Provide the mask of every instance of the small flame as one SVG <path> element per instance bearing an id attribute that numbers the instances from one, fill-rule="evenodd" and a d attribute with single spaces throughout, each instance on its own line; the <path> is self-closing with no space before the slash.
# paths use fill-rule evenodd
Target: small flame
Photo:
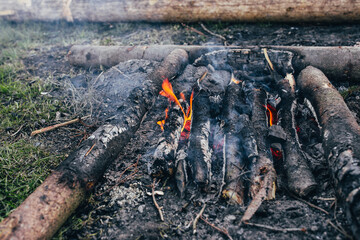
<path id="1" fill-rule="evenodd" d="M 277 112 L 276 108 L 269 104 L 266 105 L 268 106 L 264 106 L 266 109 L 267 110 L 266 113 L 269 120 L 269 126 L 276 125 L 278 121 Z"/>
<path id="2" fill-rule="evenodd" d="M 231 75 L 231 81 L 235 83 L 236 84 L 242 83 L 241 82 L 241 81 L 235 78 L 233 72 Z"/>
<path id="3" fill-rule="evenodd" d="M 164 89 L 160 91 L 159 94 L 166 97 L 171 101 L 169 102 L 175 102 L 180 108 L 184 116 L 184 122 L 183 126 L 181 130 L 181 135 L 180 140 L 183 140 L 188 139 L 190 132 L 191 125 L 192 111 L 192 103 L 194 94 L 194 90 L 191 95 L 189 107 L 185 114 L 185 111 L 180 102 L 174 93 L 173 90 L 172 86 L 168 79 L 167 78 L 163 80 L 162 87 Z M 165 119 L 156 123 L 160 126 L 163 131 L 164 129 L 165 120 L 167 119 L 168 115 L 169 108 L 168 107 L 165 111 Z M 186 102 L 185 96 L 183 93 L 179 93 L 182 100 Z"/>

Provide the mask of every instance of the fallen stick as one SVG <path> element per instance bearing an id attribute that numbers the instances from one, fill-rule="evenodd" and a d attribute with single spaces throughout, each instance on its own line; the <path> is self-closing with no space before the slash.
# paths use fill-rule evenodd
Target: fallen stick
<path id="1" fill-rule="evenodd" d="M 206 207 L 206 203 L 204 203 L 202 208 L 195 218 L 192 225 L 193 225 L 193 234 L 196 234 L 197 230 L 197 225 L 198 221 L 202 215 Z"/>
<path id="2" fill-rule="evenodd" d="M 286 233 L 291 232 L 301 232 L 305 233 L 306 231 L 306 229 L 304 228 L 281 228 L 273 226 L 266 225 L 260 224 L 255 223 L 245 222 L 245 225 L 252 226 L 269 230 L 273 231 Z"/>
<path id="3" fill-rule="evenodd" d="M 65 160 L 58 167 L 25 201 L 6 218 L 0 224 L 0 239 L 49 239 L 60 227 L 77 207 L 85 199 L 85 192 L 93 187 L 102 176 L 107 167 L 131 138 L 138 128 L 145 114 L 151 107 L 161 87 L 163 76 L 171 78 L 180 73 L 187 63 L 187 53 L 182 50 L 174 50 L 144 81 L 142 87 L 136 87 L 130 93 L 128 99 L 124 104 L 121 112 L 119 112 L 109 121 L 104 125 L 100 127 L 87 139 Z M 92 150 L 89 152 L 94 143 L 96 143 Z M 89 155 L 85 156 L 88 151 Z"/>
<path id="4" fill-rule="evenodd" d="M 30 1 L 14 0 L 10 2 L 5 0 L 0 0 L 0 14 L 8 19 L 20 21 L 33 20 L 53 21 L 64 20 L 71 21 L 115 22 L 122 21 L 175 22 L 197 22 L 201 21 L 242 22 L 325 22 L 353 21 L 360 20 L 360 5 L 359 1 L 344 0 L 340 2 L 327 2 L 325 5 L 322 1 L 310 0 L 295 1 L 289 0 L 265 0 L 259 1 L 253 0 L 249 0 L 245 2 L 233 0 L 226 1 L 216 0 L 203 0 L 200 2 L 194 2 L 190 0 L 169 0 L 149 1 L 145 0 L 129 1 L 90 1 L 70 0 L 64 1 L 48 0 L 40 4 Z"/>
<path id="5" fill-rule="evenodd" d="M 353 234 L 355 238 L 360 239 L 360 147 L 360 127 L 341 96 L 326 77 L 319 69 L 309 66 L 302 71 L 298 77 L 297 82 L 303 95 L 312 103 L 322 128 L 323 147 L 335 184 L 337 194 L 345 207 L 347 218 L 351 225 Z"/>
<path id="6" fill-rule="evenodd" d="M 226 236 L 227 236 L 229 240 L 233 240 L 233 239 L 230 235 L 227 229 L 218 227 L 211 223 L 205 218 L 202 216 L 200 216 L 200 219 L 204 221 L 207 224 L 216 230 L 222 233 Z"/>
<path id="7" fill-rule="evenodd" d="M 111 67 L 121 62 L 133 59 L 143 59 L 161 61 L 173 50 L 179 48 L 188 52 L 190 63 L 204 54 L 212 51 L 228 49 L 259 49 L 259 46 L 248 46 L 244 47 L 232 46 L 213 46 L 209 47 L 205 46 L 188 46 L 166 45 L 136 46 L 104 46 L 82 45 L 75 45 L 71 47 L 68 56 L 68 60 L 71 64 L 84 67 L 98 67 L 101 65 L 107 67 Z M 315 66 L 321 70 L 333 81 L 342 81 L 346 80 L 358 82 L 360 78 L 360 47 L 351 47 L 347 46 L 337 47 L 297 46 L 271 46 L 266 46 L 268 50 L 275 49 L 293 52 L 295 55 L 292 61 L 292 64 L 297 74 L 308 65 Z"/>
<path id="8" fill-rule="evenodd" d="M 37 130 L 33 131 L 30 136 L 33 136 L 38 134 L 43 133 L 54 130 L 61 127 L 69 125 L 75 123 L 79 122 L 81 119 L 80 117 L 66 122 L 65 122 L 50 126 Z"/>
<path id="9" fill-rule="evenodd" d="M 160 207 L 157 202 L 155 196 L 155 189 L 156 181 L 154 177 L 153 182 L 154 183 L 150 186 L 152 186 L 152 190 L 151 194 L 153 202 L 158 211 L 160 218 L 161 221 L 164 221 L 163 213 L 162 211 L 163 207 Z"/>

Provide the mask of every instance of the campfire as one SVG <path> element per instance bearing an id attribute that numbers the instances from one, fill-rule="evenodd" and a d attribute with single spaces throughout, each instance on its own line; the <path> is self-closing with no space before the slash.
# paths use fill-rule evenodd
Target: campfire
<path id="1" fill-rule="evenodd" d="M 315 192 L 318 185 L 313 174 L 317 171 L 315 162 L 324 158 L 328 159 L 338 195 L 342 199 L 355 234 L 359 232 L 359 181 L 355 173 L 358 169 L 358 150 L 352 142 L 358 141 L 360 131 L 355 119 L 347 111 L 341 98 L 321 71 L 313 67 L 306 67 L 298 76 L 293 65 L 294 52 L 289 50 L 260 48 L 239 49 L 235 48 L 208 50 L 200 54 L 189 62 L 188 53 L 181 49 L 174 50 L 160 63 L 153 63 L 147 60 L 129 61 L 124 64 L 110 68 L 108 72 L 97 79 L 93 87 L 101 96 L 99 108 L 103 114 L 99 118 L 105 123 L 97 130 L 66 160 L 58 168 L 44 184 L 48 187 L 61 182 L 69 190 L 62 195 L 64 199 L 82 199 L 86 191 L 90 191 L 113 159 L 119 154 L 121 147 L 127 143 L 151 115 L 151 125 L 146 125 L 156 138 L 144 140 L 144 153 L 134 166 L 143 163 L 152 179 L 152 198 L 162 220 L 165 216 L 155 197 L 155 186 L 158 181 L 170 181 L 181 199 L 197 199 L 204 203 L 202 212 L 208 203 L 223 201 L 245 209 L 240 223 L 252 225 L 251 220 L 264 201 L 275 199 L 278 191 L 284 191 L 302 198 Z M 43 187 L 37 194 L 36 203 L 28 201 L 23 208 L 42 203 L 38 197 L 46 196 L 47 201 L 59 200 L 56 194 L 52 194 Z M 196 230 L 196 222 L 202 217 L 201 212 L 194 220 L 194 233 Z M 115 78 L 115 73 L 122 75 L 122 81 Z M 307 232 L 302 227 L 293 231 Z M 340 123 L 339 118 L 344 118 L 347 124 Z M 342 117 L 333 117 L 340 112 Z M 223 229 L 223 233 L 228 237 L 228 232 Z M 130 84 L 128 79 L 134 79 Z"/>

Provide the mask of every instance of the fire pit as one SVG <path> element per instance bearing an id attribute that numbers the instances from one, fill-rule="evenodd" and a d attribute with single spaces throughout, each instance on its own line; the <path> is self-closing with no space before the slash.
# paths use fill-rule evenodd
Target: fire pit
<path id="1" fill-rule="evenodd" d="M 87 191 L 92 191 L 99 180 L 105 184 L 96 186 L 95 195 L 106 203 L 93 210 L 106 217 L 107 223 L 117 224 L 128 230 L 121 232 L 109 226 L 105 236 L 113 238 L 160 237 L 190 237 L 193 232 L 201 235 L 203 229 L 196 224 L 201 220 L 224 238 L 238 237 L 251 238 L 258 228 L 265 228 L 270 232 L 260 237 L 269 238 L 277 237 L 276 232 L 282 233 L 281 238 L 325 237 L 316 223 L 326 221 L 327 211 L 302 199 L 310 196 L 325 205 L 334 192 L 333 188 L 325 184 L 330 169 L 337 193 L 355 236 L 359 234 L 359 154 L 360 129 L 341 97 L 319 69 L 312 67 L 305 68 L 299 73 L 296 53 L 291 49 L 250 47 L 246 48 L 232 48 L 196 49 L 196 53 L 179 48 L 169 52 L 162 62 L 144 58 L 145 54 L 111 67 L 108 71 L 94 79 L 91 86 L 97 97 L 93 103 L 98 112 L 96 116 L 103 124 L 70 155 L 46 181 L 15 211 L 0 226 L 7 230 L 8 236 L 23 236 L 61 225 L 67 217 L 80 203 Z M 138 224 L 133 216 L 143 217 L 147 224 Z M 289 218 L 281 221 L 279 211 L 287 212 Z M 93 58 L 93 54 L 81 54 L 90 62 Z M 57 228 L 55 227 L 44 235 L 49 238 Z M 135 212 L 128 212 L 126 205 L 133 207 Z M 60 220 L 53 217 L 62 211 Z M 122 160 L 113 162 L 120 153 Z M 69 53 L 70 61 L 76 49 Z M 124 189 L 120 183 L 130 184 Z M 30 222 L 23 219 L 38 219 Z M 135 50 L 128 47 L 128 52 Z M 136 179 L 132 184 L 129 179 Z M 32 209 L 39 209 L 35 214 Z M 301 221 L 291 221 L 297 218 Z"/>

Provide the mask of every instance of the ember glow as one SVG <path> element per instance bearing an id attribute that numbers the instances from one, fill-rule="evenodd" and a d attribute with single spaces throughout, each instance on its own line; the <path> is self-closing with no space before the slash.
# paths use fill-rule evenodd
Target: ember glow
<path id="1" fill-rule="evenodd" d="M 275 160 L 281 160 L 282 158 L 282 152 L 279 150 L 273 149 L 275 148 L 270 148 L 272 155 Z"/>
<path id="2" fill-rule="evenodd" d="M 266 112 L 269 122 L 269 126 L 276 125 L 278 121 L 277 110 L 272 105 L 268 104 L 266 104 L 268 105 L 263 107 L 265 107 L 267 111 Z"/>
<path id="3" fill-rule="evenodd" d="M 178 99 L 174 93 L 173 90 L 172 86 L 168 79 L 169 78 L 165 78 L 162 84 L 162 89 L 164 89 L 159 92 L 159 94 L 168 98 L 170 102 L 175 102 L 180 108 L 184 116 L 184 122 L 183 126 L 181 130 L 181 135 L 180 140 L 184 140 L 189 138 L 190 130 L 191 126 L 192 110 L 192 104 L 194 93 L 194 91 L 192 92 L 189 103 L 189 106 L 186 112 Z M 165 122 L 168 117 L 168 113 L 169 109 L 168 107 L 165 111 L 165 119 L 157 122 L 158 126 L 159 124 L 161 128 L 163 131 L 164 129 Z M 180 93 L 180 96 L 183 101 L 186 102 L 185 95 L 182 93 Z"/>

